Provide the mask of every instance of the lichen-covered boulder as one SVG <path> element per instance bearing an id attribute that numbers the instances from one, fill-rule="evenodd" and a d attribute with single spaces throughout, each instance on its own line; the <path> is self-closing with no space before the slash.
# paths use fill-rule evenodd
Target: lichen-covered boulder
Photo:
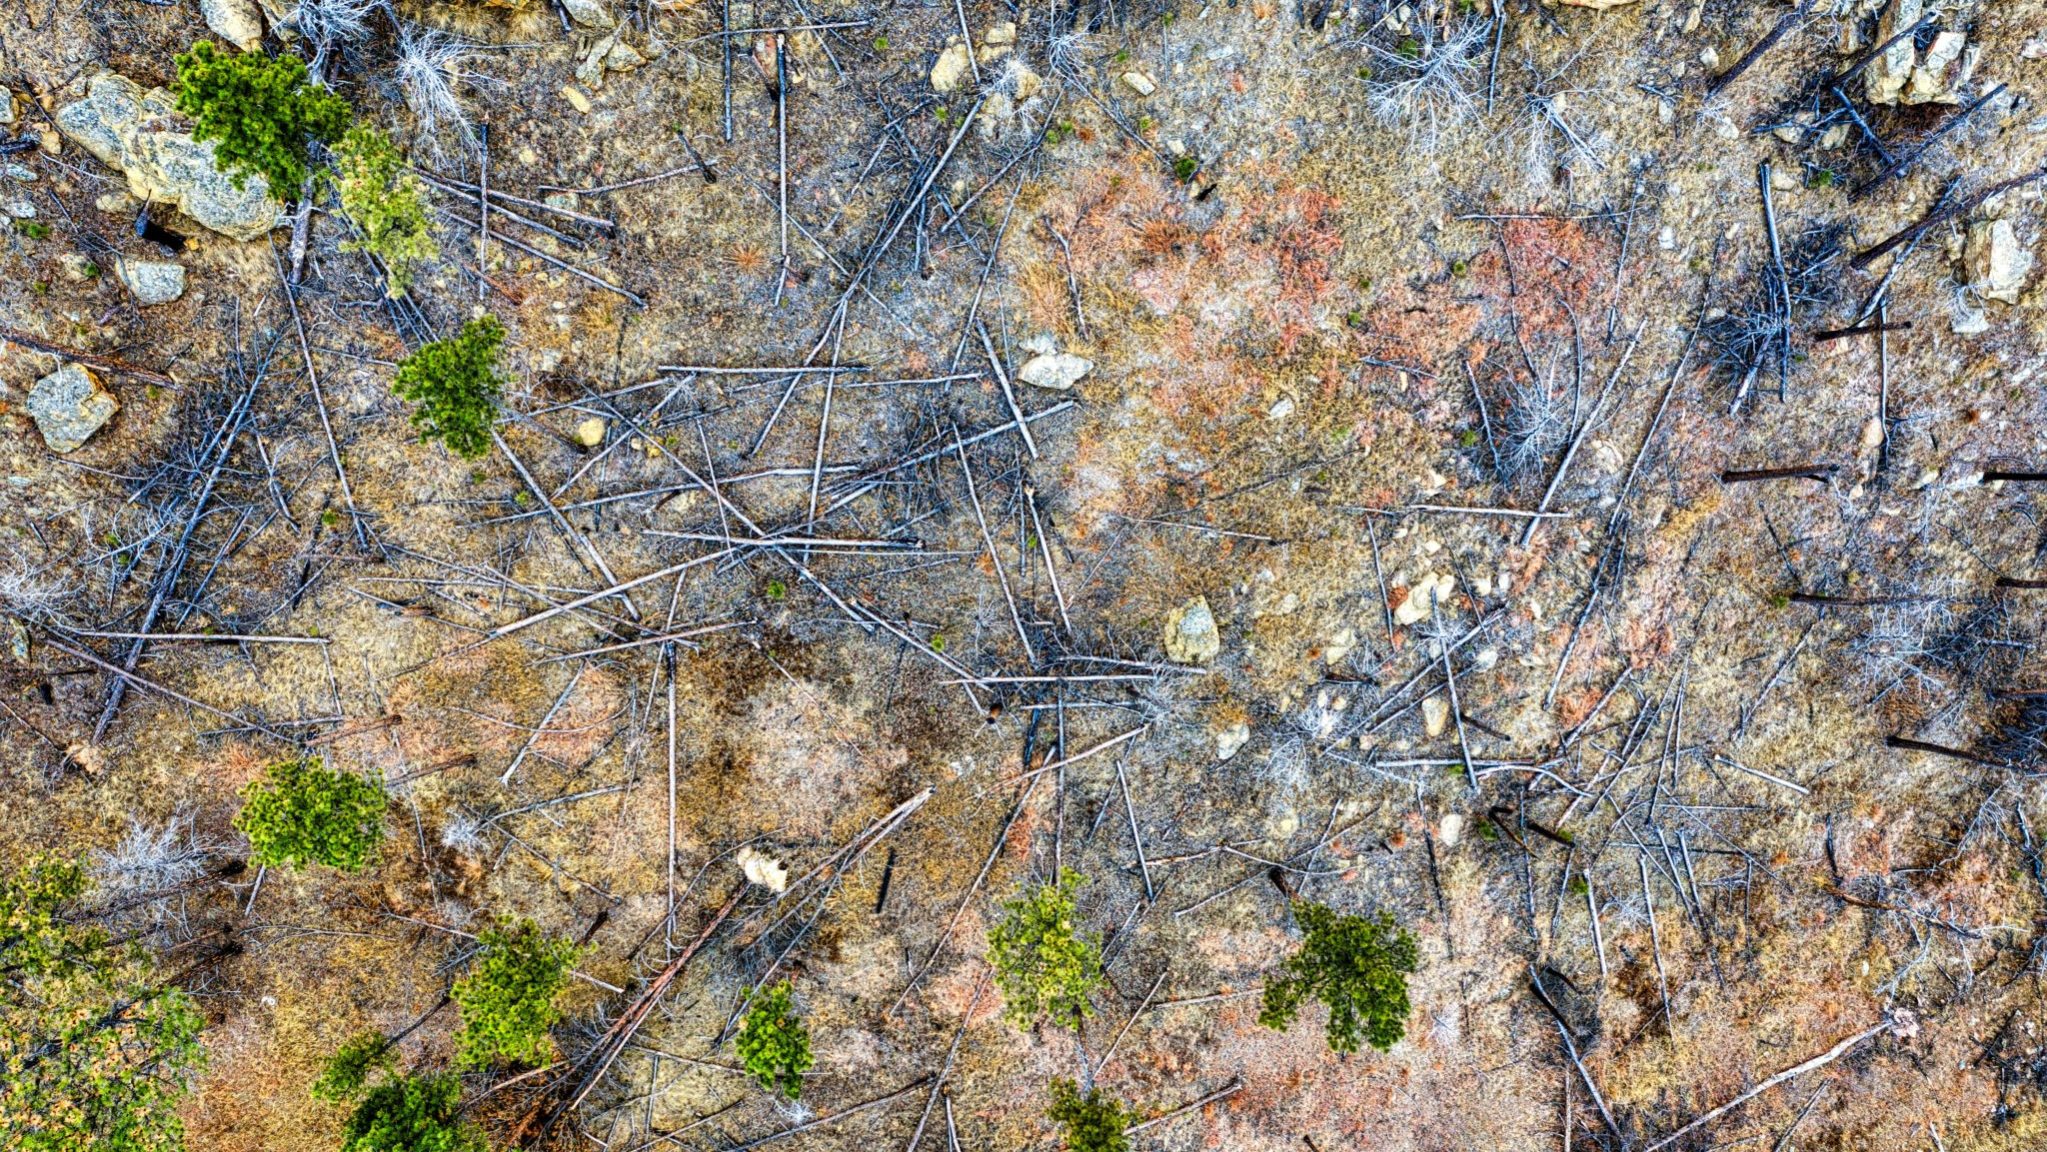
<path id="1" fill-rule="evenodd" d="M 135 198 L 176 207 L 202 226 L 239 240 L 257 239 L 276 225 L 280 210 L 261 175 L 247 175 L 244 187 L 237 189 L 227 174 L 216 168 L 214 144 L 196 141 L 180 128 L 171 97 L 161 88 L 146 90 L 119 74 L 103 72 L 90 79 L 86 98 L 60 108 L 55 117 L 59 128 L 102 161 L 124 173 Z"/>
<path id="2" fill-rule="evenodd" d="M 1196 597 L 1184 603 L 1167 618 L 1163 640 L 1168 659 L 1181 664 L 1203 665 L 1212 661 L 1219 654 L 1221 642 L 1217 622 L 1205 597 Z"/>
<path id="3" fill-rule="evenodd" d="M 105 389 L 93 373 L 81 365 L 73 363 L 64 366 L 37 381 L 30 389 L 26 407 L 50 449 L 58 453 L 68 453 L 80 447 L 118 411 L 120 406 L 113 394 Z"/>

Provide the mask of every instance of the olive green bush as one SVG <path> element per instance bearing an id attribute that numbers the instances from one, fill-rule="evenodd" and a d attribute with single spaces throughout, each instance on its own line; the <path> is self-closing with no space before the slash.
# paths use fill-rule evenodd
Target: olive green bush
<path id="1" fill-rule="evenodd" d="M 82 901 L 89 887 L 83 867 L 71 862 L 44 857 L 0 874 L 0 1088 L 0 1147 L 15 1152 L 178 1152 L 185 1147 L 179 1105 L 205 1060 L 198 1038 L 205 1021 L 189 994 L 165 984 L 148 954 L 137 944 L 115 940 L 92 920 Z"/>
<path id="2" fill-rule="evenodd" d="M 494 317 L 488 315 L 468 321 L 457 336 L 424 345 L 400 363 L 393 387 L 397 396 L 418 405 L 410 420 L 425 440 L 439 440 L 460 457 L 476 459 L 490 451 L 491 432 L 502 390 L 497 365 L 506 330 Z"/>
<path id="3" fill-rule="evenodd" d="M 333 168 L 330 176 L 343 211 L 362 235 L 341 245 L 344 251 L 361 251 L 373 256 L 385 271 L 387 295 L 403 296 L 418 268 L 438 255 L 438 247 L 429 230 L 424 184 L 406 167 L 403 157 L 387 136 L 371 126 L 359 125 L 347 132 L 333 149 Z"/>
<path id="4" fill-rule="evenodd" d="M 1383 1052 L 1403 1038 L 1410 1009 L 1406 978 L 1419 967 L 1416 939 L 1385 911 L 1374 917 L 1340 915 L 1321 904 L 1297 902 L 1293 909 L 1306 934 L 1302 947 L 1283 963 L 1283 975 L 1265 985 L 1260 1021 L 1264 1026 L 1284 1031 L 1291 1025 L 1303 1003 L 1310 998 L 1321 1000 L 1330 1011 L 1326 1040 L 1333 1051 L 1348 1053 L 1358 1051 L 1360 1039 Z"/>
<path id="5" fill-rule="evenodd" d="M 554 1053 L 550 1029 L 561 1016 L 555 1000 L 565 987 L 579 950 L 573 942 L 544 934 L 530 919 L 484 931 L 479 938 L 482 948 L 466 975 L 454 984 L 451 994 L 461 1011 L 461 1025 L 456 1037 L 459 1063 L 468 1068 L 484 1068 L 499 1063 L 546 1063 Z"/>
<path id="6" fill-rule="evenodd" d="M 1099 937 L 1080 935 L 1075 928 L 1075 890 L 1084 879 L 1070 870 L 1062 870 L 1056 881 L 1004 905 L 1005 916 L 990 937 L 990 958 L 998 985 L 1005 998 L 1005 1015 L 1019 1027 L 1030 1027 L 1042 1016 L 1050 1013 L 1058 1022 L 1076 1026 L 1093 1012 L 1090 996 L 1102 983 Z"/>
<path id="7" fill-rule="evenodd" d="M 263 778 L 250 784 L 242 792 L 244 803 L 233 824 L 250 839 L 253 859 L 260 865 L 326 865 L 349 873 L 365 869 L 384 836 L 382 821 L 387 799 L 382 783 L 372 778 L 326 767 L 318 758 L 311 756 L 270 765 Z"/>
<path id="8" fill-rule="evenodd" d="M 241 188 L 250 174 L 263 176 L 272 195 L 283 201 L 294 200 L 313 169 L 312 146 L 337 141 L 349 127 L 354 115 L 342 97 L 310 81 L 304 62 L 293 56 L 267 57 L 260 53 L 227 53 L 202 40 L 175 58 L 177 76 L 173 88 L 177 110 L 194 120 L 194 139 L 215 142 L 216 163 Z"/>
<path id="9" fill-rule="evenodd" d="M 1058 1078 L 1051 1085 L 1053 1101 L 1047 1111 L 1047 1116 L 1062 1127 L 1065 1147 L 1071 1152 L 1128 1152 L 1130 1143 L 1125 1131 L 1139 1119 L 1135 1112 L 1096 1088 L 1082 1094 L 1072 1080 Z"/>
<path id="10" fill-rule="evenodd" d="M 799 1098 L 802 1085 L 801 1074 L 814 1066 L 808 1029 L 793 1008 L 791 985 L 784 982 L 758 995 L 747 1013 L 736 1041 L 737 1049 L 745 1068 L 766 1088 L 792 1100 Z"/>

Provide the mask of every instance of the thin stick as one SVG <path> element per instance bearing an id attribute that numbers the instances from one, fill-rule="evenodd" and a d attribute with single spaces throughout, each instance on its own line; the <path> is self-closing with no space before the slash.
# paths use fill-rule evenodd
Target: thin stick
<path id="1" fill-rule="evenodd" d="M 955 425 L 954 433 L 957 456 L 964 475 L 971 503 L 987 550 L 1028 663 L 1036 667 L 1037 661 L 1005 574 L 1003 565 L 994 545 L 977 493 L 970 464 L 963 448 L 959 443 L 959 432 Z"/>
<path id="2" fill-rule="evenodd" d="M 354 504 L 351 487 L 343 467 L 306 335 L 297 304 L 295 291 L 288 283 L 285 291 L 317 411 L 342 494 L 360 547 L 367 549 L 368 543 L 359 512 Z M 273 258 L 277 259 L 274 247 Z"/>
<path id="3" fill-rule="evenodd" d="M 1656 1152 L 1770 1089 L 1807 1072 L 1816 1070 L 1831 1063 L 1862 1042 L 1890 1028 L 1890 1021 L 1886 1020 L 1844 1039 L 1827 1051 L 1765 1079 L 1722 1105 L 1705 1113 L 1656 1142 L 1644 1148 L 1641 1152 Z"/>
<path id="4" fill-rule="evenodd" d="M 1127 1127 L 1124 1131 L 1126 1136 L 1172 1119 L 1233 1095 L 1241 1089 L 1242 1081 L 1239 1077 L 1222 1089 L 1154 1118 Z"/>
<path id="5" fill-rule="evenodd" d="M 1121 758 L 1117 758 L 1116 769 L 1119 786 L 1126 811 L 1126 815 L 1140 867 L 1141 876 L 1145 887 L 1147 903 L 1155 902 L 1156 895 L 1146 858 L 1143 841 L 1135 816 Z"/>
<path id="6" fill-rule="evenodd" d="M 477 200 L 479 212 L 477 250 L 477 264 L 478 272 L 477 295 L 479 300 L 483 299 L 487 291 L 487 280 L 483 273 L 487 270 L 489 231 L 489 169 L 488 118 L 484 117 L 478 124 L 480 162 Z"/>
<path id="7" fill-rule="evenodd" d="M 984 324 L 977 323 L 976 327 L 987 359 L 1000 385 L 1009 409 L 1016 423 L 1031 459 L 1038 459 L 1039 453 L 1023 412 L 1018 404 L 1007 373 L 994 347 Z"/>

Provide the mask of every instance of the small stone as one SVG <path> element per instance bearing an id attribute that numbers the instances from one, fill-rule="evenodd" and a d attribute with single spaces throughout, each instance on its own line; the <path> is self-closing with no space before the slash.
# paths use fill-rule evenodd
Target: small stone
<path id="1" fill-rule="evenodd" d="M 1431 738 L 1439 737 L 1445 732 L 1450 718 L 1450 704 L 1440 695 L 1434 695 L 1423 700 L 1421 706 L 1425 736 Z"/>
<path id="2" fill-rule="evenodd" d="M 1268 418 L 1276 421 L 1284 419 L 1292 414 L 1296 409 L 1295 401 L 1290 397 L 1280 397 L 1271 407 L 1268 411 Z"/>
<path id="3" fill-rule="evenodd" d="M 1437 837 L 1445 848 L 1454 848 L 1460 840 L 1466 824 L 1466 819 L 1462 814 L 1450 813 L 1443 816 L 1439 821 Z"/>
<path id="4" fill-rule="evenodd" d="M 140 261 L 118 256 L 115 268 L 116 274 L 142 307 L 171 303 L 184 294 L 186 283 L 186 271 L 183 266 L 174 262 Z"/>
<path id="5" fill-rule="evenodd" d="M 4 172 L 7 177 L 25 183 L 34 182 L 39 178 L 37 173 L 32 169 L 17 163 L 8 163 L 0 166 L 0 172 Z"/>
<path id="6" fill-rule="evenodd" d="M 1986 299 L 2017 304 L 2034 265 L 2034 255 L 2021 244 L 2010 219 L 1973 222 L 1968 231 L 1964 260 L 1970 286 Z"/>
<path id="7" fill-rule="evenodd" d="M 1010 46 L 1015 44 L 1017 40 L 1017 27 L 1015 21 L 1009 21 L 994 26 L 985 33 L 983 43 L 990 46 Z"/>
<path id="8" fill-rule="evenodd" d="M 574 85 L 565 84 L 560 88 L 560 93 L 578 113 L 586 114 L 590 113 L 594 107 L 588 95 Z"/>
<path id="9" fill-rule="evenodd" d="M 1024 363 L 1018 371 L 1017 378 L 1024 383 L 1048 389 L 1067 390 L 1092 370 L 1093 362 L 1085 358 L 1068 353 L 1053 353 L 1035 356 Z"/>
<path id="10" fill-rule="evenodd" d="M 30 389 L 26 406 L 50 450 L 62 454 L 79 448 L 118 411 L 120 406 L 115 396 L 104 388 L 90 370 L 74 362 L 38 380 Z"/>
<path id="11" fill-rule="evenodd" d="M 32 203 L 24 200 L 8 202 L 0 210 L 10 217 L 16 219 L 34 219 L 37 215 L 37 210 Z"/>
<path id="12" fill-rule="evenodd" d="M 60 257 L 60 264 L 67 280 L 74 282 L 81 282 L 99 274 L 99 266 L 88 257 L 75 253 L 67 253 Z"/>
<path id="13" fill-rule="evenodd" d="M 1878 417 L 1872 416 L 1865 423 L 1860 434 L 1860 443 L 1864 450 L 1873 450 L 1881 446 L 1885 437 L 1883 423 Z"/>
<path id="14" fill-rule="evenodd" d="M 592 450 L 602 445 L 607 434 L 608 426 L 604 418 L 590 417 L 578 423 L 572 433 L 572 440 L 581 447 Z"/>
<path id="15" fill-rule="evenodd" d="M 971 66 L 970 49 L 964 44 L 955 43 L 946 47 L 939 55 L 930 74 L 930 82 L 935 92 L 948 93 L 959 88 L 963 79 L 967 77 Z"/>
<path id="16" fill-rule="evenodd" d="M 1121 78 L 1126 85 L 1140 96 L 1150 96 L 1156 91 L 1156 82 L 1143 72 L 1131 71 L 1123 74 Z"/>
<path id="17" fill-rule="evenodd" d="M 261 16 L 254 0 L 199 0 L 200 12 L 208 28 L 245 53 L 260 48 L 263 31 Z"/>
<path id="18" fill-rule="evenodd" d="M 1799 186 L 1797 179 L 1790 172 L 1780 169 L 1773 169 L 1771 173 L 1771 186 L 1774 191 L 1785 192 L 1796 190 Z"/>
<path id="19" fill-rule="evenodd" d="M 61 156 L 63 151 L 62 138 L 58 131 L 54 129 L 47 128 L 37 131 L 37 144 L 40 151 L 49 156 Z"/>
<path id="20" fill-rule="evenodd" d="M 1720 59 L 1717 49 L 1709 45 L 1700 52 L 1699 59 L 1700 63 L 1709 70 L 1715 70 L 1719 67 Z"/>
<path id="21" fill-rule="evenodd" d="M 1169 659 L 1180 664 L 1205 664 L 1213 660 L 1220 652 L 1220 635 L 1216 620 L 1205 598 L 1198 596 L 1184 603 L 1168 617 L 1164 631 L 1164 646 Z"/>
<path id="22" fill-rule="evenodd" d="M 601 30 L 609 30 L 615 26 L 616 20 L 599 0 L 561 0 L 561 7 L 575 23 Z"/>
<path id="23" fill-rule="evenodd" d="M 1341 664 L 1357 648 L 1357 637 L 1354 629 L 1347 627 L 1341 630 L 1324 645 L 1323 655 L 1326 663 L 1333 667 Z"/>
<path id="24" fill-rule="evenodd" d="M 1445 574 L 1431 573 L 1422 577 L 1411 589 L 1394 612 L 1395 623 L 1405 626 L 1412 626 L 1432 617 L 1437 603 L 1448 600 L 1455 588 L 1455 579 Z"/>
<path id="25" fill-rule="evenodd" d="M 777 894 L 784 892 L 788 888 L 789 878 L 786 866 L 778 859 L 753 847 L 749 846 L 740 850 L 735 858 L 747 880 L 751 883 Z"/>
<path id="26" fill-rule="evenodd" d="M 1877 43 L 1897 41 L 1873 58 L 1863 71 L 1865 96 L 1873 104 L 1897 104 L 1914 71 L 1915 48 L 1912 36 L 1897 38 L 1899 33 L 1917 24 L 1923 12 L 1924 0 L 1897 0 L 1885 10 L 1876 32 Z"/>
<path id="27" fill-rule="evenodd" d="M 0 127 L 12 126 L 16 120 L 13 104 L 13 93 L 5 85 L 0 85 Z"/>
<path id="28" fill-rule="evenodd" d="M 1822 134 L 1819 141 L 1819 147 L 1823 150 L 1831 151 L 1841 149 L 1847 142 L 1850 129 L 1848 124 L 1835 124 L 1826 129 Z"/>
<path id="29" fill-rule="evenodd" d="M 1959 103 L 1961 98 L 1957 88 L 1968 79 L 1967 73 L 1973 70 L 1972 63 L 1965 64 L 1966 35 L 1960 31 L 1947 30 L 1938 33 L 1911 74 L 1909 83 L 1901 97 L 1901 103 L 1914 105 L 1928 103 Z"/>
<path id="30" fill-rule="evenodd" d="M 1242 749 L 1250 738 L 1251 732 L 1248 724 L 1240 722 L 1223 729 L 1216 735 L 1217 760 L 1228 761 Z"/>

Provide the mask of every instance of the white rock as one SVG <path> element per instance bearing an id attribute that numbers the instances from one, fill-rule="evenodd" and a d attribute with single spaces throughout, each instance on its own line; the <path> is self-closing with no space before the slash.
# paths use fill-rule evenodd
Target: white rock
<path id="1" fill-rule="evenodd" d="M 208 28 L 244 52 L 253 51 L 260 47 L 263 29 L 260 13 L 254 0 L 199 0 L 200 12 Z"/>
<path id="2" fill-rule="evenodd" d="M 8 202 L 0 209 L 9 217 L 15 219 L 34 219 L 37 215 L 37 211 L 33 203 L 25 200 Z"/>
<path id="3" fill-rule="evenodd" d="M 588 95 L 574 85 L 564 83 L 559 92 L 579 113 L 586 114 L 590 113 L 594 106 Z"/>
<path id="4" fill-rule="evenodd" d="M 180 298 L 185 291 L 186 271 L 183 266 L 174 262 L 141 261 L 117 256 L 115 270 L 118 278 L 143 307 L 170 303 Z"/>
<path id="5" fill-rule="evenodd" d="M 1462 814 L 1450 813 L 1443 816 L 1439 822 L 1437 837 L 1445 848 L 1454 848 L 1460 840 L 1466 824 L 1466 819 Z"/>
<path id="6" fill-rule="evenodd" d="M 1126 85 L 1140 96 L 1148 96 L 1154 93 L 1156 89 L 1156 84 L 1154 80 L 1144 73 L 1139 71 L 1130 71 L 1123 74 L 1121 78 Z"/>
<path id="7" fill-rule="evenodd" d="M 1291 415 L 1296 409 L 1295 401 L 1290 397 L 1282 397 L 1271 406 L 1268 412 L 1269 419 L 1276 420 L 1281 420 Z"/>
<path id="8" fill-rule="evenodd" d="M 1986 299 L 2017 304 L 2034 264 L 2033 254 L 2021 244 L 2010 219 L 1973 222 L 1968 231 L 1964 260 L 1970 286 Z"/>
<path id="9" fill-rule="evenodd" d="M 788 886 L 789 878 L 786 866 L 781 861 L 748 845 L 737 853 L 736 860 L 749 882 L 777 894 L 784 892 Z"/>
<path id="10" fill-rule="evenodd" d="M 1171 613 L 1166 621 L 1163 638 L 1166 654 L 1171 661 L 1183 664 L 1205 664 L 1213 660 L 1220 652 L 1220 637 L 1217 623 L 1205 597 L 1197 597 L 1189 600 Z"/>
<path id="11" fill-rule="evenodd" d="M 1434 738 L 1442 735 L 1446 729 L 1450 718 L 1450 707 L 1448 701 L 1440 695 L 1434 695 L 1423 700 L 1421 706 L 1425 737 Z"/>
<path id="12" fill-rule="evenodd" d="M 1342 629 L 1324 645 L 1323 655 L 1326 663 L 1333 667 L 1341 664 L 1357 648 L 1357 637 L 1354 629 L 1346 627 Z"/>
<path id="13" fill-rule="evenodd" d="M 991 27 L 984 35 L 983 43 L 990 46 L 1007 46 L 1014 45 L 1017 40 L 1017 27 L 1015 21 L 1008 21 Z"/>
<path id="14" fill-rule="evenodd" d="M 578 423 L 572 433 L 572 440 L 582 447 L 589 449 L 597 448 L 603 444 L 608 428 L 607 422 L 603 418 L 591 417 Z"/>
<path id="15" fill-rule="evenodd" d="M 1216 735 L 1217 757 L 1218 761 L 1228 761 L 1241 750 L 1250 738 L 1251 732 L 1248 724 L 1240 722 L 1222 730 Z"/>
<path id="16" fill-rule="evenodd" d="M 964 44 L 957 43 L 948 46 L 939 54 L 930 74 L 930 81 L 934 90 L 940 93 L 952 92 L 961 86 L 962 80 L 967 77 L 972 63 L 969 48 Z"/>
<path id="17" fill-rule="evenodd" d="M 16 118 L 13 105 L 13 93 L 5 86 L 0 84 L 0 127 L 14 125 Z"/>
<path id="18" fill-rule="evenodd" d="M 1448 599 L 1455 589 L 1455 578 L 1444 574 L 1431 573 L 1425 575 L 1411 587 L 1406 597 L 1394 611 L 1395 622 L 1404 626 L 1412 626 L 1432 617 L 1437 603 Z"/>
<path id="19" fill-rule="evenodd" d="M 1068 353 L 1039 354 L 1025 362 L 1018 371 L 1017 378 L 1024 383 L 1049 389 L 1067 390 L 1092 370 L 1093 362 L 1085 358 Z"/>

